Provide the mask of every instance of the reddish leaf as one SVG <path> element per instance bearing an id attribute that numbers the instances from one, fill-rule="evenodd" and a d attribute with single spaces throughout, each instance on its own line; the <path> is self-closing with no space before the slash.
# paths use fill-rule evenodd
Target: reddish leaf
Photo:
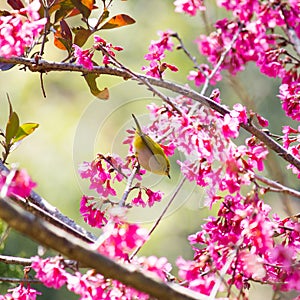
<path id="1" fill-rule="evenodd" d="M 128 25 L 136 23 L 135 22 L 135 20 L 129 16 L 125 14 L 120 14 L 113 17 L 100 28 L 101 29 L 109 29 L 116 28 Z"/>
<path id="2" fill-rule="evenodd" d="M 61 20 L 59 26 L 55 26 L 56 30 L 56 31 L 54 34 L 54 45 L 60 49 L 62 50 L 66 50 L 70 51 L 72 46 L 72 34 L 70 29 L 67 23 L 63 20 Z"/>
<path id="3" fill-rule="evenodd" d="M 89 16 L 91 10 L 96 8 L 98 7 L 94 6 L 95 1 L 93 0 L 55 0 L 54 4 L 50 7 L 49 12 L 50 15 L 54 12 L 56 11 L 55 15 L 55 19 L 54 23 L 56 23 L 62 19 L 70 17 L 75 16 L 81 13 L 81 14 Z"/>
<path id="4" fill-rule="evenodd" d="M 20 10 L 20 9 L 24 8 L 24 6 L 21 0 L 7 0 L 7 2 L 12 8 L 16 10 Z"/>
<path id="5" fill-rule="evenodd" d="M 5 10 L 0 10 L 0 16 L 7 16 L 11 15 L 11 13 Z"/>
<path id="6" fill-rule="evenodd" d="M 89 10 L 93 10 L 93 9 L 98 7 L 94 6 L 95 2 L 95 0 L 82 0 L 82 2 L 81 0 L 82 4 L 86 6 Z"/>
<path id="7" fill-rule="evenodd" d="M 74 5 L 80 12 L 83 16 L 83 17 L 88 18 L 90 15 L 91 11 L 87 6 L 82 3 L 84 1 L 78 0 L 71 0 Z"/>
<path id="8" fill-rule="evenodd" d="M 70 29 L 67 23 L 63 20 L 60 21 L 61 32 L 62 38 L 63 38 L 67 40 L 72 42 L 72 34 Z"/>

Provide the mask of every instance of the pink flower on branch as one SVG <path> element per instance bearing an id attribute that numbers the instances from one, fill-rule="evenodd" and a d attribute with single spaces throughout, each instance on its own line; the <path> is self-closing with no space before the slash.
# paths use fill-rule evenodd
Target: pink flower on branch
<path id="1" fill-rule="evenodd" d="M 4 296 L 0 296 L 0 299 L 3 300 L 36 300 L 37 295 L 41 295 L 41 293 L 34 289 L 30 287 L 29 283 L 26 289 L 23 284 L 20 284 L 20 285 L 14 288 L 8 290 L 9 294 L 7 294 Z"/>
<path id="2" fill-rule="evenodd" d="M 147 75 L 157 78 L 161 78 L 165 70 L 169 69 L 174 72 L 178 72 L 178 68 L 174 65 L 164 62 L 163 60 L 165 57 L 165 50 L 173 51 L 174 44 L 171 39 L 173 32 L 171 31 L 164 32 L 158 32 L 160 39 L 156 41 L 151 41 L 149 48 L 149 52 L 143 57 L 147 60 L 151 62 L 149 66 L 142 66 L 142 70 L 146 71 Z"/>
<path id="3" fill-rule="evenodd" d="M 300 82 L 292 82 L 288 84 L 283 84 L 280 86 L 279 91 L 280 92 L 279 97 L 282 102 L 282 107 L 288 116 L 297 121 L 300 121 Z"/>
<path id="4" fill-rule="evenodd" d="M 83 217 L 85 222 L 91 226 L 94 227 L 101 228 L 108 222 L 106 214 L 107 209 L 111 206 L 106 206 L 104 205 L 104 201 L 98 200 L 98 201 L 93 198 L 95 197 L 90 197 L 83 195 L 80 204 L 80 212 Z M 100 203 L 100 208 L 99 206 Z"/>
<path id="5" fill-rule="evenodd" d="M 198 11 L 205 11 L 206 9 L 205 5 L 203 0 L 176 0 L 174 3 L 175 7 L 176 5 L 175 12 L 181 13 L 185 13 L 191 16 L 195 16 L 196 15 Z"/>
<path id="6" fill-rule="evenodd" d="M 94 53 L 89 50 L 83 50 L 78 46 L 74 44 L 73 46 L 74 50 L 74 56 L 76 59 L 76 63 L 90 70 L 93 69 L 94 64 L 93 66 L 92 58 L 94 54 Z"/>
<path id="7" fill-rule="evenodd" d="M 57 289 L 61 288 L 64 284 L 65 285 L 68 279 L 68 273 L 64 270 L 65 267 L 63 263 L 63 259 L 60 257 L 56 257 L 43 259 L 37 256 L 36 256 L 32 258 L 33 260 L 31 267 L 35 270 L 36 274 L 36 278 L 37 278 L 43 282 L 45 286 L 50 287 Z"/>
<path id="8" fill-rule="evenodd" d="M 103 58 L 102 63 L 105 65 L 107 65 L 112 62 L 110 56 L 115 57 L 115 55 L 114 51 L 121 51 L 124 49 L 120 46 L 114 46 L 110 43 L 109 43 L 99 36 L 95 35 L 94 38 L 94 46 L 95 50 L 98 50 L 102 52 Z"/>
<path id="9" fill-rule="evenodd" d="M 198 70 L 191 70 L 187 78 L 189 80 L 194 81 L 196 86 L 199 86 L 205 82 L 210 76 L 212 72 L 208 65 L 204 64 L 201 64 Z M 217 71 L 211 79 L 210 78 L 210 82 L 213 86 L 214 85 L 219 81 L 222 79 L 221 74 Z"/>
<path id="10" fill-rule="evenodd" d="M 14 56 L 23 56 L 28 49 L 33 46 L 35 40 L 39 35 L 43 29 L 46 22 L 46 18 L 41 19 L 38 12 L 40 8 L 40 0 L 33 0 L 27 7 L 20 10 L 15 10 L 11 11 L 9 15 L 1 16 L 0 19 L 0 56 L 6 57 L 8 58 Z"/>
<path id="11" fill-rule="evenodd" d="M 95 51 L 99 51 L 102 52 L 103 57 L 102 62 L 104 65 L 108 65 L 112 62 L 111 57 L 115 57 L 115 55 L 114 51 L 119 51 L 123 50 L 123 48 L 119 46 L 114 46 L 110 43 L 106 42 L 104 39 L 99 36 L 95 35 L 94 38 L 94 44 L 92 48 L 84 50 L 79 47 L 78 45 L 74 44 L 73 43 L 74 52 L 73 54 L 77 64 L 81 65 L 86 68 L 90 70 L 93 69 L 94 64 L 92 60 L 93 57 L 95 53 Z"/>
<path id="12" fill-rule="evenodd" d="M 8 196 L 6 197 L 15 196 L 25 198 L 29 196 L 32 190 L 36 185 L 36 183 L 32 181 L 26 170 L 17 170 L 13 169 L 8 173 L 4 171 L 0 171 L 0 192 L 4 194 L 3 196 Z"/>
<path id="13" fill-rule="evenodd" d="M 120 222 L 115 222 L 113 230 L 108 238 L 102 243 L 98 249 L 99 252 L 110 257 L 115 258 L 121 259 L 127 261 L 130 253 L 135 249 L 140 246 L 144 244 L 147 239 L 147 231 L 136 224 L 132 224 L 122 221 L 118 221 Z M 107 229 L 110 233 L 110 227 L 103 227 L 104 233 Z"/>

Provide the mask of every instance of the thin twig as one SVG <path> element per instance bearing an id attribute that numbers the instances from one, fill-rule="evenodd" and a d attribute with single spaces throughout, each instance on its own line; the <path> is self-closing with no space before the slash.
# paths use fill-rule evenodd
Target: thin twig
<path id="1" fill-rule="evenodd" d="M 171 35 L 171 36 L 177 39 L 180 45 L 176 48 L 178 49 L 182 49 L 183 51 L 187 56 L 193 63 L 195 68 L 199 69 L 199 63 L 197 61 L 196 57 L 191 54 L 187 49 L 184 44 L 182 40 L 179 36 L 177 32 L 176 32 L 172 34 Z"/>
<path id="2" fill-rule="evenodd" d="M 102 233 L 97 239 L 90 247 L 92 250 L 96 250 L 110 237 L 113 232 L 115 228 L 115 221 L 112 219 L 110 219 L 105 226 L 105 230 Z M 130 175 L 127 179 L 127 183 L 122 197 L 119 203 L 119 207 L 124 207 L 129 194 L 131 190 L 133 181 L 138 169 L 138 166 L 135 166 L 132 171 Z"/>
<path id="3" fill-rule="evenodd" d="M 43 78 L 43 74 L 45 74 L 41 72 L 40 75 L 40 82 L 42 93 L 44 98 L 46 98 L 46 94 Z"/>
<path id="4" fill-rule="evenodd" d="M 220 68 L 230 50 L 232 50 L 232 48 L 237 39 L 238 38 L 242 28 L 241 24 L 233 37 L 231 42 L 230 43 L 225 49 L 222 53 L 218 61 L 218 62 L 212 71 L 207 77 L 203 86 L 200 94 L 204 95 L 205 94 L 209 84 L 209 81 L 214 77 L 216 73 Z"/>
<path id="5" fill-rule="evenodd" d="M 125 206 L 125 203 L 131 190 L 133 181 L 137 172 L 138 168 L 137 164 L 133 169 L 131 175 L 128 177 L 126 186 L 122 197 L 119 203 L 120 208 L 121 207 Z"/>
<path id="6" fill-rule="evenodd" d="M 220 68 L 230 50 L 232 50 L 232 48 L 238 37 L 241 31 L 241 26 L 240 26 L 235 34 L 232 39 L 230 43 L 225 49 L 221 55 L 217 63 L 210 74 L 206 76 L 206 78 L 200 93 L 200 95 L 205 95 L 206 92 L 208 88 L 210 80 L 212 79 Z M 191 116 L 194 114 L 201 104 L 197 103 L 195 103 L 195 104 L 190 110 L 189 115 Z"/>
<path id="7" fill-rule="evenodd" d="M 148 237 L 150 236 L 157 227 L 162 219 L 173 202 L 186 180 L 185 176 L 178 185 L 172 196 L 167 204 L 163 210 L 159 217 L 154 224 L 148 233 Z M 132 259 L 140 250 L 144 244 L 135 249 L 135 251 L 130 255 L 130 259 Z"/>
<path id="8" fill-rule="evenodd" d="M 275 189 L 270 189 L 270 191 L 284 193 L 292 196 L 298 198 L 300 198 L 300 192 L 291 188 L 285 186 L 277 182 L 263 176 L 253 173 L 253 177 L 258 180 L 268 185 L 269 186 L 274 188 Z M 268 190 L 268 187 L 265 188 Z"/>
<path id="9" fill-rule="evenodd" d="M 6 226 L 5 230 L 3 231 L 1 236 L 0 239 L 0 246 L 4 243 L 8 236 L 11 228 L 9 227 L 11 226 Z"/>
<path id="10" fill-rule="evenodd" d="M 7 264 L 21 265 L 26 266 L 30 266 L 32 262 L 32 259 L 26 258 L 17 257 L 2 255 L 0 255 L 0 262 Z"/>
<path id="11" fill-rule="evenodd" d="M 4 277 L 0 277 L 0 282 L 18 283 L 27 283 L 42 284 L 42 282 L 40 280 L 36 279 L 32 279 L 26 278 L 28 279 L 22 278 L 23 279 L 15 278 L 10 278 Z"/>
<path id="12" fill-rule="evenodd" d="M 219 278 L 214 285 L 211 291 L 210 295 L 210 299 L 212 300 L 216 299 L 216 296 L 223 281 L 225 276 L 231 265 L 231 264 L 235 258 L 236 252 L 237 254 L 237 249 L 235 249 L 229 256 L 228 254 L 227 260 L 223 267 L 222 268 L 219 273 Z"/>

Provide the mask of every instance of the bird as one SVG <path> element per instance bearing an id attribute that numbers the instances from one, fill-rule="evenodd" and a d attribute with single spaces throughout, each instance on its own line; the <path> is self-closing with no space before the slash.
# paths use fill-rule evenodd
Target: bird
<path id="1" fill-rule="evenodd" d="M 143 132 L 141 128 L 137 119 L 133 113 L 132 116 L 136 125 L 135 134 L 133 141 L 133 146 L 135 153 L 137 159 L 140 166 L 149 171 L 155 174 L 160 175 L 165 175 L 171 178 L 169 172 L 170 174 L 170 164 L 169 160 L 161 146 L 156 142 L 148 135 Z"/>

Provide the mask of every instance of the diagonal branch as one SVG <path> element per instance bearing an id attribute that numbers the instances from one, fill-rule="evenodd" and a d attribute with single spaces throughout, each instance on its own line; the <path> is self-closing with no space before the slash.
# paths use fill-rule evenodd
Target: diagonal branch
<path id="1" fill-rule="evenodd" d="M 45 246 L 55 250 L 70 258 L 75 260 L 90 268 L 94 269 L 99 273 L 108 278 L 112 278 L 136 289 L 146 293 L 157 299 L 190 300 L 207 300 L 210 298 L 173 283 L 165 283 L 155 277 L 150 273 L 143 271 L 141 272 L 135 267 L 118 263 L 92 250 L 89 244 L 52 225 L 29 213 L 20 208 L 8 198 L 0 198 L 0 217 L 13 228 L 28 236 L 32 239 Z"/>
<path id="2" fill-rule="evenodd" d="M 125 71 L 120 69 L 106 66 L 96 66 L 91 70 L 85 69 L 83 66 L 66 63 L 49 62 L 42 60 L 38 61 L 38 64 L 35 60 L 20 57 L 6 58 L 0 57 L 0 63 L 19 64 L 27 66 L 32 72 L 66 71 L 80 72 L 86 74 L 90 73 L 99 74 L 103 74 L 121 77 L 125 79 L 134 79 L 132 75 Z M 152 85 L 166 89 L 185 96 L 194 100 L 218 112 L 223 116 L 231 111 L 222 105 L 199 93 L 187 87 L 182 86 L 172 82 L 162 80 L 139 74 L 135 74 L 141 79 L 144 79 Z M 269 135 L 252 124 L 241 124 L 242 127 L 263 142 L 272 150 L 288 162 L 300 170 L 300 160 L 290 153 L 278 143 L 272 139 Z"/>
<path id="3" fill-rule="evenodd" d="M 92 234 L 81 227 L 74 221 L 68 217 L 64 215 L 55 207 L 50 204 L 44 199 L 32 190 L 30 197 L 29 196 L 26 200 L 22 199 L 11 199 L 18 205 L 29 211 L 34 214 L 46 220 L 57 227 L 65 230 L 76 237 L 81 239 L 87 242 L 94 243 L 95 238 Z M 2 171 L 9 172 L 9 169 L 3 164 L 0 159 L 0 172 Z"/>

